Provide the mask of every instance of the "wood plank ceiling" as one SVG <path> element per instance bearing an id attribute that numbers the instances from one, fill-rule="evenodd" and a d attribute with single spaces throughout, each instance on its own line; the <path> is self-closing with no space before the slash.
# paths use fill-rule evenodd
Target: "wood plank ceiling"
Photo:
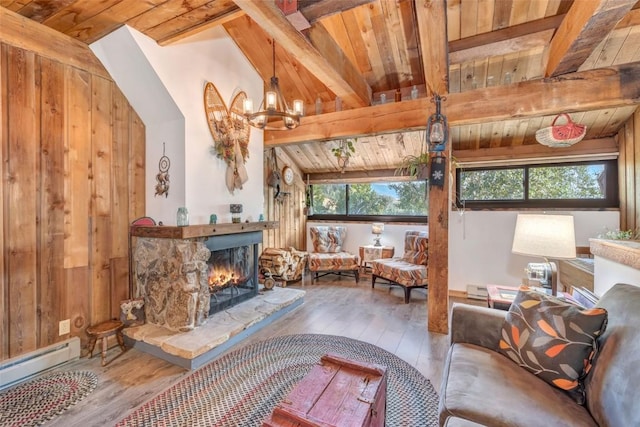
<path id="1" fill-rule="evenodd" d="M 424 124 L 433 107 L 428 100 L 434 92 L 451 97 L 443 103 L 443 113 L 455 109 L 448 102 L 471 99 L 517 105 L 523 98 L 510 96 L 537 89 L 536 82 L 548 82 L 568 74 L 615 66 L 626 86 L 619 91 L 628 96 L 582 104 L 569 83 L 553 91 L 552 108 L 530 108 L 526 114 L 490 114 L 475 101 L 471 118 L 451 121 L 452 148 L 457 156 L 503 150 L 524 146 L 545 148 L 535 142 L 535 130 L 549 125 L 558 112 L 569 111 L 574 120 L 587 125 L 588 131 L 584 143 L 595 152 L 606 152 L 616 148 L 611 139 L 640 103 L 640 2 L 633 0 L 449 0 L 446 4 L 446 28 L 437 13 L 439 0 L 299 0 L 293 14 L 285 16 L 273 1 L 223 0 L 0 0 L 0 5 L 86 43 L 94 42 L 125 23 L 166 46 L 215 25 L 222 25 L 268 85 L 273 70 L 271 43 L 275 38 L 276 70 L 285 99 L 303 98 L 307 114 L 297 131 L 265 133 L 265 147 L 277 146 L 302 173 L 332 173 L 339 169 L 330 149 L 338 145 L 340 138 L 357 136 L 356 151 L 347 171 L 394 170 L 406 155 L 420 153 L 424 146 Z M 379 107 L 382 95 L 392 104 L 398 93 L 402 101 L 394 110 L 407 111 L 407 120 L 395 119 L 381 131 L 369 130 L 361 118 L 385 120 L 394 107 Z M 340 124 L 348 120 L 364 123 L 357 131 Z M 291 22 L 306 22 L 310 27 L 299 32 Z M 418 101 L 410 100 L 413 87 L 418 90 Z M 575 76 L 599 76 L 592 73 Z"/>

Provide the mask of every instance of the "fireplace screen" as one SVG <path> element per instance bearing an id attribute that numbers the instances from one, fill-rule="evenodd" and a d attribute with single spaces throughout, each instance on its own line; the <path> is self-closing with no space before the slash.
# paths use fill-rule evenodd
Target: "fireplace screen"
<path id="1" fill-rule="evenodd" d="M 220 311 L 246 300 L 256 295 L 258 288 L 255 272 L 254 257 L 254 244 L 232 248 L 212 251 L 208 262 L 209 266 L 209 273 L 208 282 L 211 295 L 210 314 Z"/>

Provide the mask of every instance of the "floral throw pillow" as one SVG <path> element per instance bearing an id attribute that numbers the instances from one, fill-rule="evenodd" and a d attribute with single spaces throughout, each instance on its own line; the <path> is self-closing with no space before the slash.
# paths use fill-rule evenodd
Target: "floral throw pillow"
<path id="1" fill-rule="evenodd" d="M 580 404 L 584 404 L 584 396 L 583 381 L 590 370 L 592 361 L 597 349 L 597 339 L 604 332 L 607 322 L 607 311 L 602 308 L 584 309 L 551 296 L 521 287 L 513 302 L 504 322 L 498 351 L 525 369 L 533 373 L 552 385 L 566 391 Z"/>

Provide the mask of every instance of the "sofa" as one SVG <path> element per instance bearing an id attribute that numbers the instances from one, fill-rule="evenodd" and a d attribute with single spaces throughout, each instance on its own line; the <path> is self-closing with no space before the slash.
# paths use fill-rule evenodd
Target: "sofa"
<path id="1" fill-rule="evenodd" d="M 259 258 L 259 270 L 262 275 L 270 273 L 274 278 L 282 281 L 282 287 L 286 286 L 287 282 L 297 281 L 301 279 L 307 263 L 307 253 L 303 251 L 299 251 L 292 247 L 288 249 L 278 248 L 265 248 Z"/>
<path id="2" fill-rule="evenodd" d="M 309 254 L 309 270 L 313 275 L 314 281 L 321 277 L 329 274 L 346 275 L 354 275 L 356 283 L 359 281 L 359 260 L 358 256 L 343 250 L 347 231 L 346 227 L 342 226 L 313 226 L 309 227 L 313 250 Z"/>
<path id="3" fill-rule="evenodd" d="M 385 279 L 389 284 L 403 287 L 404 291 L 404 302 L 409 304 L 410 298 L 411 290 L 417 288 L 427 288 L 427 282 L 428 240 L 428 233 L 414 230 L 409 230 L 405 232 L 403 257 L 399 257 L 384 259 L 380 259 L 372 261 L 372 288 L 374 288 L 377 278 Z"/>
<path id="4" fill-rule="evenodd" d="M 601 297 L 595 308 L 606 308 L 607 321 L 603 333 L 595 340 L 598 349 L 591 361 L 591 368 L 583 379 L 585 404 L 578 404 L 570 395 L 526 370 L 496 351 L 500 341 L 505 339 L 501 329 L 508 312 L 482 307 L 455 303 L 452 309 L 450 347 L 443 371 L 439 408 L 439 421 L 441 426 L 582 426 L 640 426 L 640 314 L 640 286 L 616 284 Z"/>

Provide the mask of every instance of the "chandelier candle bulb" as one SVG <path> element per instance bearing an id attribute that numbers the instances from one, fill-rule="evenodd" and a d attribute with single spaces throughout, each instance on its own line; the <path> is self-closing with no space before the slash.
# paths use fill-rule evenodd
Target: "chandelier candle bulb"
<path id="1" fill-rule="evenodd" d="M 268 91 L 266 94 L 266 108 L 269 109 L 275 109 L 276 107 L 276 93 L 272 91 Z"/>
<path id="2" fill-rule="evenodd" d="M 293 103 L 294 114 L 299 115 L 303 115 L 304 113 L 304 105 L 303 101 L 298 99 L 299 100 L 294 100 Z"/>

